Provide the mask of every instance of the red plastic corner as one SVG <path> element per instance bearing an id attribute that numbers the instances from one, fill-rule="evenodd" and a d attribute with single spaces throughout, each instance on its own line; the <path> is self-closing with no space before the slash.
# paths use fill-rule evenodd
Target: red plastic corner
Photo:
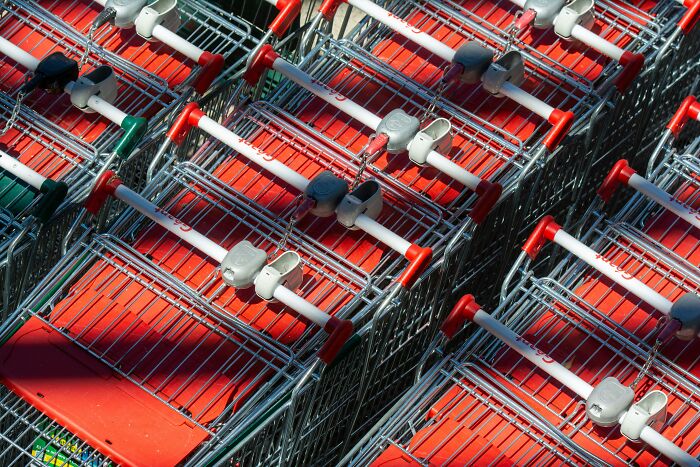
<path id="1" fill-rule="evenodd" d="M 221 54 L 213 54 L 205 51 L 200 56 L 198 62 L 201 68 L 193 86 L 195 90 L 198 94 L 204 94 L 209 88 L 212 83 L 221 72 L 224 66 L 225 60 Z"/>
<path id="2" fill-rule="evenodd" d="M 353 323 L 349 320 L 343 320 L 332 316 L 323 328 L 329 335 L 326 341 L 319 351 L 318 355 L 321 360 L 327 365 L 331 364 L 339 352 L 354 332 L 354 328 Z"/>
<path id="3" fill-rule="evenodd" d="M 472 321 L 476 313 L 480 308 L 473 295 L 467 294 L 462 297 L 453 308 L 450 313 L 441 326 L 441 331 L 448 339 L 452 339 L 462 327 L 467 320 Z"/>
<path id="4" fill-rule="evenodd" d="M 319 11 L 326 20 L 331 21 L 334 17 L 338 9 L 341 4 L 346 2 L 348 0 L 325 0 L 319 8 Z"/>
<path id="5" fill-rule="evenodd" d="M 678 26 L 685 35 L 688 35 L 693 29 L 697 23 L 700 18 L 700 0 L 684 0 L 683 5 L 688 9 L 679 22 Z"/>
<path id="6" fill-rule="evenodd" d="M 553 125 L 553 127 L 545 138 L 544 143 L 545 147 L 551 152 L 555 150 L 572 127 L 575 117 L 574 113 L 569 111 L 565 112 L 555 108 L 551 113 L 548 119 L 549 123 Z"/>
<path id="7" fill-rule="evenodd" d="M 299 15 L 301 11 L 301 0 L 277 0 L 276 7 L 279 11 L 278 14 L 269 26 L 269 28 L 278 38 L 282 38 L 294 21 Z"/>
<path id="8" fill-rule="evenodd" d="M 677 138 L 690 117 L 691 119 L 700 120 L 700 104 L 694 96 L 689 96 L 684 99 L 676 112 L 669 122 L 669 124 L 665 127 L 670 130 L 674 137 Z"/>
<path id="9" fill-rule="evenodd" d="M 272 68 L 275 60 L 280 57 L 270 44 L 264 44 L 258 51 L 252 59 L 243 77 L 250 85 L 255 85 L 259 82 L 260 78 L 265 71 Z"/>
<path id="10" fill-rule="evenodd" d="M 630 177 L 636 173 L 629 165 L 627 160 L 622 159 L 615 163 L 615 164 L 597 191 L 598 196 L 605 202 L 608 202 L 621 183 L 626 184 L 629 182 Z"/>
<path id="11" fill-rule="evenodd" d="M 191 102 L 186 105 L 175 120 L 172 126 L 165 136 L 177 145 L 183 144 L 182 143 L 189 132 L 192 126 L 197 126 L 201 118 L 206 115 L 201 110 L 198 104 L 194 102 Z"/>
<path id="12" fill-rule="evenodd" d="M 429 265 L 432 258 L 432 249 L 428 248 L 423 248 L 413 243 L 408 249 L 405 256 L 410 262 L 402 274 L 398 279 L 397 282 L 405 288 L 410 288 Z"/>
<path id="13" fill-rule="evenodd" d="M 547 215 L 542 218 L 529 237 L 521 249 L 526 252 L 531 259 L 534 260 L 542 249 L 546 241 L 552 241 L 557 232 L 562 228 L 555 221 L 552 215 Z"/>
<path id="14" fill-rule="evenodd" d="M 481 224 L 499 199 L 502 193 L 502 186 L 498 183 L 493 183 L 482 179 L 475 191 L 479 197 L 476 203 L 470 212 L 469 217 L 477 224 Z"/>
<path id="15" fill-rule="evenodd" d="M 85 207 L 87 211 L 94 215 L 97 215 L 106 201 L 108 197 L 113 195 L 117 187 L 122 184 L 122 181 L 114 171 L 108 170 L 103 173 L 98 179 L 92 191 L 85 201 Z"/>
<path id="16" fill-rule="evenodd" d="M 620 73 L 615 81 L 615 85 L 620 93 L 624 93 L 629 86 L 639 73 L 644 65 L 645 59 L 642 54 L 637 54 L 625 51 L 622 55 L 619 62 L 623 69 Z"/>

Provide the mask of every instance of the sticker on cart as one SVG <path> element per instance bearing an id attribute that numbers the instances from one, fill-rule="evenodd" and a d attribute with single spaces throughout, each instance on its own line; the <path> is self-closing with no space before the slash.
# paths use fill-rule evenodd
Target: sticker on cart
<path id="1" fill-rule="evenodd" d="M 112 467 L 116 464 L 104 460 L 102 455 L 95 450 L 89 447 L 77 437 L 64 430 L 57 431 L 52 429 L 45 433 L 45 435 L 36 439 L 33 444 L 32 449 L 32 457 L 39 460 L 43 465 L 55 467 L 79 467 L 83 466 L 96 467 Z"/>

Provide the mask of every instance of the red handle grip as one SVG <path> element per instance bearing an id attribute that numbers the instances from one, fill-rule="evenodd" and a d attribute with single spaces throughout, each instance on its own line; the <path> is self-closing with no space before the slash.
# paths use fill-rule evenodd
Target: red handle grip
<path id="1" fill-rule="evenodd" d="M 122 181 L 114 171 L 108 170 L 103 173 L 98 179 L 92 191 L 87 198 L 85 202 L 85 207 L 87 211 L 94 215 L 97 215 L 106 201 L 108 197 L 113 195 L 117 187 L 122 184 Z"/>
<path id="2" fill-rule="evenodd" d="M 557 233 L 561 228 L 555 221 L 551 215 L 547 215 L 542 218 L 529 237 L 521 249 L 526 252 L 531 259 L 534 260 L 542 249 L 546 241 L 552 241 Z"/>
<path id="3" fill-rule="evenodd" d="M 181 145 L 192 126 L 197 126 L 199 121 L 205 114 L 200 109 L 199 105 L 193 102 L 186 105 L 175 120 L 172 126 L 166 134 L 167 138 L 177 145 Z"/>
<path id="4" fill-rule="evenodd" d="M 554 109 L 547 120 L 553 125 L 553 127 L 545 138 L 544 143 L 545 147 L 551 152 L 554 151 L 568 133 L 572 126 L 575 118 L 575 116 L 571 111 L 564 112 L 558 109 Z"/>
<path id="5" fill-rule="evenodd" d="M 694 96 L 689 96 L 684 99 L 676 112 L 669 122 L 666 128 L 670 130 L 674 137 L 677 138 L 685 125 L 689 119 L 700 120 L 700 104 Z"/>
<path id="6" fill-rule="evenodd" d="M 334 17 L 338 9 L 341 4 L 346 2 L 348 0 L 326 0 L 322 2 L 319 8 L 319 11 L 326 20 L 331 21 Z"/>
<path id="7" fill-rule="evenodd" d="M 277 0 L 276 7 L 279 11 L 278 14 L 269 26 L 269 28 L 279 39 L 283 36 L 297 17 L 298 17 L 301 11 L 301 0 Z"/>
<path id="8" fill-rule="evenodd" d="M 605 202 L 608 202 L 621 183 L 626 184 L 628 183 L 631 176 L 636 173 L 629 165 L 627 160 L 621 158 L 613 167 L 597 191 L 598 196 Z"/>
<path id="9" fill-rule="evenodd" d="M 476 313 L 480 308 L 473 295 L 467 294 L 460 299 L 453 308 L 450 313 L 441 326 L 441 331 L 448 339 L 452 339 L 463 326 L 467 320 L 472 321 Z"/>
<path id="10" fill-rule="evenodd" d="M 616 79 L 614 84 L 620 93 L 624 93 L 629 86 L 640 72 L 644 65 L 645 60 L 644 55 L 632 53 L 626 50 L 622 55 L 619 62 L 623 69 Z"/>
<path id="11" fill-rule="evenodd" d="M 475 191 L 479 197 L 479 198 L 469 214 L 469 216 L 476 224 L 481 224 L 500 198 L 502 191 L 502 186 L 498 183 L 493 183 L 482 179 Z"/>
<path id="12" fill-rule="evenodd" d="M 353 323 L 348 320 L 343 320 L 332 316 L 323 328 L 329 335 L 326 341 L 319 351 L 318 354 L 319 358 L 327 365 L 331 364 L 343 346 L 353 334 L 354 328 Z"/>
<path id="13" fill-rule="evenodd" d="M 250 62 L 247 69 L 244 74 L 243 78 L 251 85 L 256 85 L 259 81 L 261 76 L 267 69 L 271 69 L 276 59 L 279 58 L 279 54 L 274 51 L 273 47 L 269 44 L 264 44 L 257 52 Z"/>
<path id="14" fill-rule="evenodd" d="M 406 252 L 405 256 L 410 262 L 401 275 L 396 281 L 405 288 L 410 288 L 430 264 L 432 257 L 432 249 L 428 248 L 423 248 L 413 243 Z"/>
<path id="15" fill-rule="evenodd" d="M 224 66 L 225 61 L 223 56 L 220 54 L 212 54 L 205 51 L 200 56 L 198 62 L 201 68 L 197 77 L 193 85 L 193 87 L 197 93 L 204 94 L 208 89 L 214 80 L 221 72 Z"/>
<path id="16" fill-rule="evenodd" d="M 684 0 L 683 5 L 688 8 L 688 9 L 679 22 L 678 26 L 685 35 L 689 34 L 695 26 L 700 18 L 700 0 Z"/>

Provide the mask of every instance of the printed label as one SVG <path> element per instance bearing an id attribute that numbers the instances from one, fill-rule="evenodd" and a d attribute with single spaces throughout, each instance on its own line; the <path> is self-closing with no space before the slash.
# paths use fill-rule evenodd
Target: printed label
<path id="1" fill-rule="evenodd" d="M 515 340 L 524 344 L 534 351 L 538 357 L 540 357 L 542 361 L 549 364 L 554 363 L 554 359 L 541 350 L 536 347 L 521 336 L 518 336 Z"/>

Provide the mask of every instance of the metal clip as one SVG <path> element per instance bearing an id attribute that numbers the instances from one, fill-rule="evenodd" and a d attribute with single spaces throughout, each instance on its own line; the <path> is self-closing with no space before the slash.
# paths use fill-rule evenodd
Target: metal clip
<path id="1" fill-rule="evenodd" d="M 546 29 L 552 26 L 555 19 L 566 3 L 566 0 L 526 0 L 523 9 L 526 10 L 533 10 L 536 14 L 533 25 L 536 29 Z"/>
<path id="2" fill-rule="evenodd" d="M 287 251 L 278 257 L 269 264 L 263 268 L 254 280 L 255 291 L 258 296 L 268 301 L 272 301 L 274 296 L 274 291 L 280 284 L 291 290 L 296 290 L 301 284 L 303 277 L 303 273 L 300 255 L 295 252 Z"/>
<path id="3" fill-rule="evenodd" d="M 311 211 L 314 215 L 321 217 L 328 217 L 333 215 L 337 207 L 343 198 L 348 192 L 348 186 L 346 182 L 329 171 L 323 171 L 314 177 L 309 183 L 305 191 L 305 196 L 315 201 L 315 203 Z"/>
<path id="4" fill-rule="evenodd" d="M 681 324 L 681 328 L 675 333 L 676 337 L 682 340 L 690 340 L 696 337 L 700 331 L 700 297 L 693 293 L 686 293 L 673 303 L 669 314 L 670 318 L 677 320 Z"/>
<path id="5" fill-rule="evenodd" d="M 654 390 L 645 395 L 640 401 L 630 407 L 621 424 L 620 429 L 621 433 L 627 438 L 633 441 L 638 441 L 642 431 L 645 426 L 649 426 L 658 431 L 663 424 L 666 418 L 668 398 L 664 393 L 658 390 Z"/>
<path id="6" fill-rule="evenodd" d="M 79 78 L 72 86 L 70 90 L 70 95 L 72 104 L 86 113 L 94 113 L 95 111 L 88 106 L 89 99 L 93 96 L 98 96 L 112 105 L 115 101 L 118 93 L 116 77 L 112 68 L 106 65 L 102 65 Z"/>
<path id="7" fill-rule="evenodd" d="M 163 25 L 166 29 L 175 30 L 180 26 L 180 16 L 177 7 L 177 0 L 157 0 L 157 1 L 143 8 L 134 21 L 136 31 L 138 35 L 147 40 L 152 40 L 153 29 L 158 25 Z"/>
<path id="8" fill-rule="evenodd" d="M 385 134 L 388 138 L 387 151 L 391 154 L 398 154 L 406 151 L 409 144 L 419 130 L 420 122 L 417 118 L 409 115 L 401 109 L 394 109 L 381 120 L 376 130 L 377 134 Z"/>
<path id="9" fill-rule="evenodd" d="M 255 278 L 263 268 L 267 261 L 267 254 L 262 250 L 253 246 L 249 241 L 245 240 L 235 245 L 226 255 L 221 263 L 221 267 L 223 280 L 227 285 L 238 288 L 246 288 L 252 285 Z"/>
<path id="10" fill-rule="evenodd" d="M 619 423 L 620 418 L 623 412 L 631 405 L 634 398 L 634 392 L 630 387 L 622 385 L 615 377 L 608 377 L 604 379 L 595 387 L 586 401 L 586 412 L 591 421 L 600 426 L 607 427 L 614 426 Z"/>
<path id="11" fill-rule="evenodd" d="M 337 209 L 337 217 L 339 222 L 346 227 L 354 230 L 358 229 L 354 226 L 358 215 L 363 214 L 374 219 L 381 213 L 383 202 L 380 184 L 375 180 L 369 180 L 362 183 L 354 190 L 344 197 Z"/>
<path id="12" fill-rule="evenodd" d="M 114 12 L 114 16 L 111 21 L 114 26 L 121 28 L 129 28 L 133 26 L 135 20 L 143 8 L 147 5 L 149 0 L 107 0 L 104 6 L 106 10 L 111 8 Z"/>
<path id="13" fill-rule="evenodd" d="M 507 53 L 491 64 L 482 77 L 483 87 L 490 93 L 498 97 L 504 97 L 499 92 L 502 86 L 505 82 L 509 82 L 517 86 L 521 84 L 524 80 L 524 64 L 522 56 L 519 52 L 514 50 Z"/>
<path id="14" fill-rule="evenodd" d="M 408 152 L 410 160 L 419 165 L 425 165 L 429 153 L 434 150 L 440 153 L 447 153 L 451 150 L 452 146 L 451 122 L 447 119 L 443 118 L 438 118 L 417 133 L 409 146 Z"/>
<path id="15" fill-rule="evenodd" d="M 492 50 L 487 49 L 476 42 L 470 41 L 460 46 L 455 52 L 453 63 L 461 67 L 461 71 L 459 78 L 463 83 L 470 84 L 477 84 L 491 64 L 494 58 L 494 54 Z"/>
<path id="16" fill-rule="evenodd" d="M 554 31 L 560 37 L 566 40 L 570 40 L 574 26 L 579 25 L 589 29 L 594 23 L 594 0 L 574 0 L 563 8 L 554 21 Z"/>

